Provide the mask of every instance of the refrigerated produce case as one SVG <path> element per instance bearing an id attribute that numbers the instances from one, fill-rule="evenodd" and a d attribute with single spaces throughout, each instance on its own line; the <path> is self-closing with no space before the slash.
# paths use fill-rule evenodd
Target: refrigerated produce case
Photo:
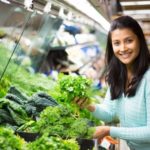
<path id="1" fill-rule="evenodd" d="M 70 21 L 60 16 L 54 15 L 53 10 L 50 14 L 48 13 L 42 12 L 43 6 L 40 2 L 35 4 L 35 9 L 26 9 L 23 4 L 23 1 L 12 1 L 12 3 L 8 4 L 1 2 L 1 14 L 3 14 L 1 17 L 1 33 L 5 35 L 5 37 L 1 38 L 1 43 L 8 46 L 6 47 L 11 50 L 14 54 L 13 55 L 16 59 L 17 63 L 21 65 L 28 66 L 28 69 L 33 72 L 38 72 L 40 69 L 50 50 L 54 50 L 56 46 L 59 49 L 65 50 L 69 47 L 77 45 L 77 50 L 80 45 L 83 47 L 91 47 L 95 45 L 95 42 L 97 42 L 98 49 L 103 49 L 104 41 L 102 41 L 105 37 L 104 33 L 100 32 L 93 26 L 79 22 Z M 73 34 L 69 31 L 71 27 L 78 30 L 79 31 Z M 98 31 L 101 36 L 101 40 L 96 40 Z M 74 47 L 71 48 L 76 52 Z M 96 31 L 93 34 L 92 31 Z"/>

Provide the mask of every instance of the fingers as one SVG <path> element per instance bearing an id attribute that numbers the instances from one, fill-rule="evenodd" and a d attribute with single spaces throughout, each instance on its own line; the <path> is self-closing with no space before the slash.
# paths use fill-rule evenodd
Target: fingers
<path id="1" fill-rule="evenodd" d="M 94 134 L 93 135 L 94 140 L 95 139 L 100 138 L 101 134 L 100 135 L 100 131 L 99 127 L 96 127 L 96 130 Z M 102 138 L 103 137 L 101 137 L 101 138 Z"/>
<path id="2" fill-rule="evenodd" d="M 97 138 L 101 139 L 105 137 L 106 135 L 107 137 L 110 133 L 109 134 L 110 130 L 110 127 L 106 126 L 99 126 L 95 128 L 97 129 L 96 130 L 94 134 L 93 133 L 93 138 Z"/>
<path id="3" fill-rule="evenodd" d="M 77 103 L 80 99 L 77 97 L 75 97 L 73 101 L 75 103 Z"/>
<path id="4" fill-rule="evenodd" d="M 91 112 L 95 111 L 96 107 L 94 104 L 90 103 L 89 102 L 88 98 L 81 98 L 78 97 L 74 98 L 73 102 L 77 104 L 81 109 L 85 108 Z"/>
<path id="5" fill-rule="evenodd" d="M 86 106 L 87 99 L 85 98 L 83 99 L 82 99 L 80 103 L 80 107 L 83 108 Z"/>
<path id="6" fill-rule="evenodd" d="M 87 98 L 78 98 L 77 96 L 74 100 L 74 104 L 75 102 L 80 108 L 84 108 L 86 104 L 87 100 Z"/>

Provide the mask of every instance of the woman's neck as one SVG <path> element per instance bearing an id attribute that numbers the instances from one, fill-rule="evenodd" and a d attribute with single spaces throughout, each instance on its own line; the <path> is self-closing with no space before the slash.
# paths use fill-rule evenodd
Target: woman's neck
<path id="1" fill-rule="evenodd" d="M 127 69 L 127 73 L 126 86 L 126 90 L 130 88 L 131 88 L 132 85 L 129 83 L 131 83 L 134 76 L 133 70 L 131 66 L 130 68 L 128 65 Z"/>
<path id="2" fill-rule="evenodd" d="M 132 79 L 133 77 L 133 73 L 134 75 L 133 71 L 133 67 L 130 65 L 126 66 L 127 68 L 127 79 Z"/>

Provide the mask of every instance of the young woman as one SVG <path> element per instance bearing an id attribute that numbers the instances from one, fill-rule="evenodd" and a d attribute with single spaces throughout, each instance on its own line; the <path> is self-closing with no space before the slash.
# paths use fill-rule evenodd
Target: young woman
<path id="1" fill-rule="evenodd" d="M 143 32 L 137 21 L 132 18 L 128 16 L 122 16 L 112 21 L 110 30 L 108 34 L 107 47 L 106 46 L 107 75 L 106 77 L 109 88 L 108 89 L 105 99 L 102 104 L 91 104 L 86 107 L 86 100 L 75 98 L 74 102 L 81 107 L 85 107 L 92 112 L 94 116 L 106 122 L 111 122 L 117 117 L 120 122 L 120 127 L 106 126 L 98 126 L 94 135 L 92 136 L 95 138 L 102 138 L 105 136 L 110 135 L 113 137 L 122 139 L 127 141 L 127 143 L 131 150 L 150 150 L 150 71 L 149 67 L 150 63 L 150 55 L 144 36 Z"/>

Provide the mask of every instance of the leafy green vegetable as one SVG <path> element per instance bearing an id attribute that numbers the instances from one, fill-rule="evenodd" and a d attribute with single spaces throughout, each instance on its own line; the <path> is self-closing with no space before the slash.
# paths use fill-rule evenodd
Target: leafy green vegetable
<path id="1" fill-rule="evenodd" d="M 0 29 L 0 38 L 4 37 L 6 34 L 6 32 L 2 29 Z"/>
<path id="2" fill-rule="evenodd" d="M 32 128 L 31 127 L 31 131 L 36 132 L 42 133 L 42 134 L 46 132 L 50 134 L 48 135 L 59 136 L 63 138 L 78 138 L 82 137 L 82 138 L 86 137 L 91 138 L 94 132 L 94 130 L 93 129 L 93 133 L 89 132 L 89 128 L 90 128 L 88 124 L 89 120 L 85 118 L 79 118 L 74 115 L 66 106 L 57 106 L 53 107 L 48 107 L 41 112 L 39 120 L 38 120 L 36 125 Z M 91 135 L 88 134 L 91 133 Z"/>
<path id="3" fill-rule="evenodd" d="M 13 74 L 15 75 L 11 77 L 11 81 L 12 85 L 19 89 L 22 92 L 29 96 L 33 95 L 33 94 L 38 92 L 40 91 L 47 92 L 52 89 L 53 89 L 54 84 L 55 84 L 53 80 L 49 77 L 46 77 L 41 74 L 31 74 L 21 68 L 20 68 Z"/>
<path id="4" fill-rule="evenodd" d="M 52 97 L 47 94 L 43 92 L 38 92 L 34 94 L 33 93 L 32 97 L 31 97 L 29 102 L 27 103 L 31 104 L 31 105 L 36 107 L 36 111 L 39 112 L 40 112 L 45 108 L 48 106 L 55 106 L 59 104 L 52 98 Z"/>
<path id="5" fill-rule="evenodd" d="M 12 94 L 16 96 L 20 99 L 21 99 L 22 102 L 20 103 L 27 102 L 29 98 L 28 97 L 28 96 L 24 94 L 26 93 L 21 92 L 19 89 L 14 86 L 10 86 L 9 90 L 8 91 L 9 94 Z"/>
<path id="6" fill-rule="evenodd" d="M 9 64 L 5 73 L 2 79 L 3 79 L 0 84 L 0 97 L 4 97 L 5 96 L 7 91 L 10 86 L 14 86 L 17 88 L 26 95 L 30 96 L 34 93 L 40 91 L 48 92 L 48 91 L 52 89 L 55 83 L 54 82 L 50 76 L 48 77 L 40 73 L 32 74 L 30 73 L 21 66 L 20 66 L 17 64 L 16 64 L 14 59 L 12 59 Z M 0 44 L 0 76 L 1 76 L 8 61 L 12 51 L 6 47 L 2 44 Z"/>
<path id="7" fill-rule="evenodd" d="M 0 98 L 4 97 L 5 96 L 10 85 L 10 82 L 8 78 L 5 77 L 1 79 L 3 80 L 0 81 Z"/>
<path id="8" fill-rule="evenodd" d="M 89 98 L 90 100 L 92 93 L 92 89 L 91 87 L 92 81 L 87 78 L 83 76 L 78 76 L 64 75 L 60 75 L 59 78 L 58 82 L 60 87 L 61 92 L 66 95 L 67 95 L 67 101 L 70 102 L 76 97 L 85 98 Z"/>
<path id="9" fill-rule="evenodd" d="M 7 48 L 5 48 L 7 47 L 2 44 L 0 44 L 0 76 L 1 76 L 4 69 L 8 61 L 10 56 L 11 56 L 11 51 Z"/>
<path id="10" fill-rule="evenodd" d="M 14 134 L 13 130 L 12 130 L 8 128 L 0 127 L 0 149 L 3 150 L 25 150 L 25 141 Z"/>
<path id="11" fill-rule="evenodd" d="M 10 113 L 6 110 L 4 109 L 0 109 L 0 123 L 3 124 L 7 123 L 11 124 L 15 124 L 15 123 L 11 116 L 10 117 Z"/>
<path id="12" fill-rule="evenodd" d="M 59 137 L 49 137 L 48 134 L 44 134 L 44 135 L 35 141 L 28 144 L 28 149 L 31 150 L 31 149 L 34 150 L 79 150 L 79 146 L 75 140 L 74 139 L 64 140 Z"/>
<path id="13" fill-rule="evenodd" d="M 25 104 L 23 100 L 22 102 L 22 99 L 21 99 L 17 96 L 13 94 L 8 93 L 6 96 L 6 98 L 10 100 L 11 101 L 18 103 L 16 104 L 24 105 Z"/>
<path id="14" fill-rule="evenodd" d="M 0 108 L 6 110 L 2 112 L 5 113 L 3 112 L 8 112 L 4 115 L 8 115 L 8 113 L 11 118 L 12 121 L 13 119 L 14 124 L 11 125 L 19 125 L 23 124 L 28 121 L 29 121 L 29 119 L 26 112 L 25 111 L 22 107 L 22 106 L 17 103 L 13 101 L 11 101 L 5 98 L 1 98 L 0 101 Z M 6 121 L 9 119 L 5 119 L 6 122 L 4 123 L 10 123 L 10 121 Z M 2 116 L 1 117 L 2 119 Z"/>
<path id="15" fill-rule="evenodd" d="M 87 118 L 92 121 L 95 125 L 100 125 L 101 123 L 101 121 L 100 120 L 95 118 L 90 112 L 85 109 L 81 109 L 75 105 L 74 104 L 72 101 L 74 98 L 75 97 L 81 97 L 85 98 L 85 97 L 89 99 L 89 100 L 87 103 L 93 102 L 96 103 L 96 101 L 94 97 L 96 94 L 100 92 L 100 91 L 94 89 L 92 85 L 92 81 L 91 80 L 86 78 L 82 76 L 75 76 L 69 75 L 59 74 L 59 76 L 58 80 L 55 85 L 55 87 L 54 89 L 49 91 L 49 94 L 61 104 L 63 105 L 65 104 L 68 108 L 74 112 L 74 115 L 83 118 Z"/>

